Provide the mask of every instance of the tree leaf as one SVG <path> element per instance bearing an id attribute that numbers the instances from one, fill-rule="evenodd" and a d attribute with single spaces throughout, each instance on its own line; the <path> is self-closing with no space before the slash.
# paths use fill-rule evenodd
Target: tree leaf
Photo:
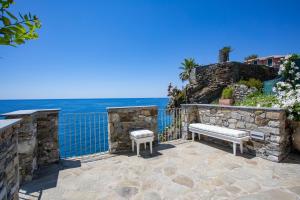
<path id="1" fill-rule="evenodd" d="M 18 21 L 17 17 L 16 17 L 11 13 L 9 11 L 5 10 L 5 11 L 7 14 L 8 15 L 13 19 L 17 21 Z"/>
<path id="2" fill-rule="evenodd" d="M 15 33 L 12 29 L 8 28 L 1 28 L 0 31 L 0 33 L 5 34 L 13 35 Z"/>
<path id="3" fill-rule="evenodd" d="M 25 14 L 24 17 L 24 18 L 27 22 L 29 19 L 27 14 Z"/>
<path id="4" fill-rule="evenodd" d="M 11 25 L 11 23 L 9 19 L 10 18 L 8 18 L 4 16 L 2 16 L 2 20 L 5 26 L 7 26 Z"/>

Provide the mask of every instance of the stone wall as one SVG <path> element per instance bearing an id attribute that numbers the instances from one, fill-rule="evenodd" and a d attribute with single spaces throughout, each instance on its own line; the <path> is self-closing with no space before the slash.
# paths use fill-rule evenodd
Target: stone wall
<path id="1" fill-rule="evenodd" d="M 252 94 L 258 91 L 255 87 L 252 87 L 250 88 L 245 85 L 241 84 L 235 84 L 232 86 L 234 89 L 233 94 L 233 98 L 235 102 L 241 101 L 245 99 L 248 95 Z"/>
<path id="2" fill-rule="evenodd" d="M 245 144 L 245 151 L 249 153 L 272 161 L 279 162 L 289 153 L 291 148 L 290 131 L 286 124 L 286 114 L 283 109 L 261 108 L 252 107 L 224 106 L 205 104 L 187 104 L 182 106 L 183 112 L 182 110 L 183 127 L 187 127 L 183 131 L 183 137 L 189 139 L 188 124 L 195 122 L 237 129 L 261 132 L 265 134 L 265 138 L 263 141 L 251 138 L 250 141 Z M 204 137 L 204 140 L 208 140 L 220 144 L 227 145 L 231 145 L 233 144 L 217 139 L 208 137 Z"/>
<path id="3" fill-rule="evenodd" d="M 19 161 L 20 179 L 20 183 L 27 181 L 31 181 L 33 173 L 37 168 L 37 129 L 36 116 L 36 112 L 30 111 L 26 113 L 15 113 L 18 115 L 9 115 L 5 116 L 7 120 L 8 119 L 14 119 L 21 118 L 23 119 L 20 125 L 20 128 L 18 134 L 18 147 Z"/>
<path id="4" fill-rule="evenodd" d="M 44 111 L 38 112 L 37 119 L 37 139 L 38 143 L 37 154 L 37 162 L 38 166 L 46 165 L 52 163 L 58 162 L 59 158 L 59 151 L 58 130 L 58 111 L 53 110 L 51 111 Z"/>
<path id="5" fill-rule="evenodd" d="M 13 199 L 16 200 L 18 199 L 19 181 L 19 162 L 17 149 L 18 141 L 18 133 L 20 126 L 21 119 L 14 119 L 12 120 L 0 120 L 0 178 L 0 199 L 9 200 Z"/>
<path id="6" fill-rule="evenodd" d="M 155 137 L 154 142 L 157 141 L 157 122 L 158 110 L 156 106 L 139 106 L 137 107 L 127 107 L 109 108 L 107 109 L 108 113 L 108 136 L 110 152 L 113 153 L 120 151 L 127 151 L 131 149 L 131 142 L 129 134 L 130 131 L 141 129 L 149 129 L 155 133 Z"/>
<path id="7" fill-rule="evenodd" d="M 2 115 L 7 119 L 13 119 L 22 118 L 22 121 L 20 125 L 18 136 L 18 149 L 19 157 L 20 183 L 32 180 L 34 172 L 39 166 L 59 161 L 58 133 L 58 114 L 59 110 L 55 109 L 46 109 L 44 110 L 22 110 L 4 114 Z"/>
<path id="8" fill-rule="evenodd" d="M 288 123 L 291 128 L 292 145 L 293 145 L 292 151 L 294 151 L 300 153 L 300 121 L 298 121 L 288 120 Z"/>
<path id="9" fill-rule="evenodd" d="M 236 62 L 226 62 L 224 63 L 220 63 L 197 67 L 196 69 L 192 71 L 192 79 L 191 83 L 188 87 L 187 91 L 188 101 L 192 103 L 210 103 L 219 98 L 221 95 L 223 88 L 235 83 L 242 79 L 248 80 L 250 78 L 254 78 L 258 79 L 262 81 L 269 80 L 276 78 L 278 69 L 272 68 L 262 65 L 257 65 L 247 64 Z"/>

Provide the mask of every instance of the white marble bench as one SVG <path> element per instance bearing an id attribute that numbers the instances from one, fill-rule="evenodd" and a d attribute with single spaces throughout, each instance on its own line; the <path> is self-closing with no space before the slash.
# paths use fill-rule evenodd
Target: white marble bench
<path id="1" fill-rule="evenodd" d="M 236 144 L 240 144 L 240 152 L 243 153 L 243 142 L 249 140 L 249 133 L 246 131 L 231 129 L 229 128 L 210 125 L 199 123 L 193 123 L 189 125 L 189 131 L 192 132 L 192 138 L 194 142 L 195 133 L 196 134 L 198 134 L 200 141 L 200 135 L 204 135 L 212 137 L 223 140 L 228 141 L 233 143 L 233 154 L 236 155 Z"/>
<path id="2" fill-rule="evenodd" d="M 154 133 L 152 131 L 148 130 L 138 130 L 130 132 L 130 138 L 132 141 L 132 150 L 134 153 L 134 143 L 136 143 L 137 147 L 137 156 L 139 156 L 140 144 L 143 143 L 146 150 L 146 143 L 149 142 L 150 144 L 150 152 L 152 155 L 152 145 L 154 138 Z"/>

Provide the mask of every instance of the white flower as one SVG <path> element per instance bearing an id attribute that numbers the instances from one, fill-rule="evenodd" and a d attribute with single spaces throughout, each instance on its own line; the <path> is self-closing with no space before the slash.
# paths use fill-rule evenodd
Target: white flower
<path id="1" fill-rule="evenodd" d="M 285 57 L 286 61 L 292 56 L 290 55 L 286 55 Z"/>
<path id="2" fill-rule="evenodd" d="M 291 62 L 291 68 L 294 68 L 296 66 L 295 62 Z"/>
<path id="3" fill-rule="evenodd" d="M 283 81 L 278 82 L 273 89 L 274 92 L 276 92 L 276 95 L 279 102 L 279 105 L 271 105 L 274 107 L 279 107 L 279 106 L 287 110 L 289 115 L 289 119 L 295 119 L 295 118 L 299 119 L 300 117 L 300 112 L 296 112 L 295 107 L 299 105 L 300 103 L 300 84 L 296 84 L 297 81 L 300 80 L 300 76 L 299 67 L 293 62 L 288 60 L 291 56 L 289 55 L 280 67 L 278 73 L 280 75 L 284 74 L 285 82 Z"/>

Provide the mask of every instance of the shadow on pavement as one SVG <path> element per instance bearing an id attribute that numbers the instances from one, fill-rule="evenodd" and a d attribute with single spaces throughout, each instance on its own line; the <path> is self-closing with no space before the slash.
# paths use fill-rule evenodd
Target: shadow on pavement
<path id="1" fill-rule="evenodd" d="M 25 183 L 20 186 L 19 195 L 19 199 L 23 200 L 32 199 L 41 199 L 42 194 L 43 190 L 44 190 L 56 187 L 59 173 L 62 170 L 73 168 L 76 168 L 81 166 L 81 161 L 79 160 L 60 160 L 60 162 L 58 163 L 42 167 L 36 171 L 36 172 L 32 181 Z"/>

